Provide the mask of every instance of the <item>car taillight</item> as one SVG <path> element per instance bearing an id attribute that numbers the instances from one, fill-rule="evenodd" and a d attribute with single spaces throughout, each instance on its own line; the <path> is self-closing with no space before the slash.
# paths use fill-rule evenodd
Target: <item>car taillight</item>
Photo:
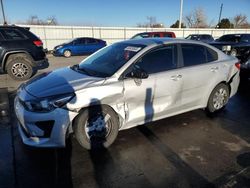
<path id="1" fill-rule="evenodd" d="M 42 47 L 43 46 L 43 42 L 40 40 L 36 40 L 32 42 L 38 47 Z"/>
<path id="2" fill-rule="evenodd" d="M 235 66 L 240 70 L 241 65 L 240 62 L 236 62 L 238 63 L 235 63 Z"/>

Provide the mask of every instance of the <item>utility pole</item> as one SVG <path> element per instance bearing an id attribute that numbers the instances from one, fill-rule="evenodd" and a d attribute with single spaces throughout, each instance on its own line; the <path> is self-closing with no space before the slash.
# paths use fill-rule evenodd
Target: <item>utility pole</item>
<path id="1" fill-rule="evenodd" d="M 5 16 L 3 4 L 2 0 L 1 1 L 1 6 L 3 17 L 3 24 L 6 25 L 7 25 L 6 19 Z"/>
<path id="2" fill-rule="evenodd" d="M 179 30 L 181 28 L 182 18 L 183 4 L 183 0 L 180 0 L 180 10 L 179 23 Z"/>
<path id="3" fill-rule="evenodd" d="M 216 28 L 219 27 L 219 24 L 221 20 L 221 16 L 223 7 L 223 3 L 222 2 L 220 9 L 219 18 L 218 23 Z"/>

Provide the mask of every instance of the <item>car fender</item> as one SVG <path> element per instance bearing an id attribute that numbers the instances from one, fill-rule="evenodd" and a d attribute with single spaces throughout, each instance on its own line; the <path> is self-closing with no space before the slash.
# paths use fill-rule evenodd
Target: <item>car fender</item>
<path id="1" fill-rule="evenodd" d="M 5 70 L 6 65 L 8 57 L 9 57 L 9 55 L 17 54 L 21 53 L 27 55 L 31 61 L 32 62 L 31 66 L 33 66 L 34 59 L 32 57 L 27 51 L 21 50 L 18 50 L 14 51 L 6 52 L 3 58 L 2 69 Z"/>
<path id="2" fill-rule="evenodd" d="M 123 90 L 123 85 L 119 82 L 115 83 L 105 84 L 104 85 L 95 87 L 86 88 L 79 91 L 75 91 L 76 95 L 67 105 L 67 108 L 70 110 L 75 111 L 79 113 L 83 110 L 86 109 L 91 106 L 100 105 L 106 105 L 113 109 L 115 111 L 118 116 L 120 124 L 120 128 L 124 123 L 126 115 L 124 99 Z"/>

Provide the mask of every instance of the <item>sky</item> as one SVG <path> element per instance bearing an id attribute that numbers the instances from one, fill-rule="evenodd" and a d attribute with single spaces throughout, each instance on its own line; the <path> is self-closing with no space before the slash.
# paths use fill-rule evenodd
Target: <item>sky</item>
<path id="1" fill-rule="evenodd" d="M 156 18 L 157 22 L 164 24 L 167 28 L 179 19 L 180 5 L 180 0 L 70 0 L 3 0 L 6 18 L 12 24 L 23 22 L 25 22 L 30 16 L 35 15 L 41 19 L 45 20 L 50 16 L 55 16 L 59 24 L 64 25 L 98 26 L 123 27 L 133 27 L 140 23 L 146 23 L 148 15 Z M 188 14 L 196 8 L 203 8 L 207 17 L 207 23 L 215 25 L 218 21 L 221 3 L 223 5 L 222 18 L 232 18 L 237 14 L 245 14 L 248 18 L 249 23 L 250 21 L 250 0 L 183 0 L 183 17 Z M 0 17 L 2 24 L 2 14 Z"/>

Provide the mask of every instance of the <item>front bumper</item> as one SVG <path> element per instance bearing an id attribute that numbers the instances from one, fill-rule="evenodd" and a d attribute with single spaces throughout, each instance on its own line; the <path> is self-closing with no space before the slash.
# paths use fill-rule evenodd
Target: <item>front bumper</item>
<path id="1" fill-rule="evenodd" d="M 63 52 L 61 52 L 61 51 L 57 49 L 58 50 L 54 49 L 52 52 L 52 55 L 55 56 L 63 56 Z"/>
<path id="2" fill-rule="evenodd" d="M 49 63 L 47 58 L 45 58 L 45 59 L 37 61 L 34 61 L 34 68 L 38 69 L 36 70 L 40 69 L 44 69 L 49 67 Z"/>
<path id="3" fill-rule="evenodd" d="M 68 128 L 71 124 L 71 123 L 74 118 L 78 113 L 69 111 L 64 109 L 58 108 L 48 113 L 39 113 L 27 111 L 20 102 L 16 96 L 14 107 L 15 105 L 15 110 L 16 116 L 18 120 L 18 128 L 23 142 L 27 145 L 37 147 L 65 147 L 65 141 Z M 40 126 L 38 126 L 38 121 L 39 123 L 44 122 L 53 122 L 53 126 L 51 123 L 51 130 L 47 131 Z M 47 126 L 46 123 L 42 125 L 43 126 Z"/>

